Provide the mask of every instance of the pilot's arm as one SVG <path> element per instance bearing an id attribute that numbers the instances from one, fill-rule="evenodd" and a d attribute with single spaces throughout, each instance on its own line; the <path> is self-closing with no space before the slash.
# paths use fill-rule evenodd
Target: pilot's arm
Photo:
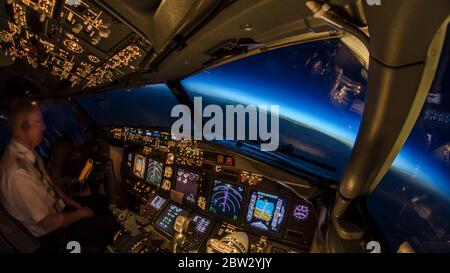
<path id="1" fill-rule="evenodd" d="M 65 203 L 73 208 L 78 209 L 80 209 L 84 206 L 82 206 L 77 202 L 71 198 L 61 189 L 59 185 L 54 185 L 54 188 L 57 193 L 62 197 Z"/>
<path id="2" fill-rule="evenodd" d="M 93 212 L 87 207 L 83 207 L 73 212 L 61 213 L 51 213 L 39 222 L 38 221 L 38 225 L 45 230 L 50 231 L 50 232 L 55 230 L 64 228 L 81 219 L 91 217 L 93 216 Z"/>
<path id="3" fill-rule="evenodd" d="M 75 211 L 66 213 L 60 212 L 55 209 L 55 199 L 47 192 L 45 187 L 41 186 L 34 176 L 30 175 L 25 169 L 18 169 L 12 173 L 9 183 L 9 205 L 15 209 L 13 214 L 20 220 L 39 227 L 46 233 L 63 228 L 83 218 L 92 217 L 93 213 L 89 208 L 81 207 Z"/>

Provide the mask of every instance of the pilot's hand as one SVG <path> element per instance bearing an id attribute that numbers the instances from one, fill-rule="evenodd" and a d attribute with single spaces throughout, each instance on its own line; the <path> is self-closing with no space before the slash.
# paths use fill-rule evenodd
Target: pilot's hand
<path id="1" fill-rule="evenodd" d="M 83 208 L 79 203 L 75 202 L 71 204 L 70 205 L 76 209 L 82 209 Z"/>
<path id="2" fill-rule="evenodd" d="M 93 212 L 90 208 L 86 207 L 82 207 L 82 208 L 78 210 L 80 214 L 83 218 L 88 218 L 93 217 L 94 213 Z"/>

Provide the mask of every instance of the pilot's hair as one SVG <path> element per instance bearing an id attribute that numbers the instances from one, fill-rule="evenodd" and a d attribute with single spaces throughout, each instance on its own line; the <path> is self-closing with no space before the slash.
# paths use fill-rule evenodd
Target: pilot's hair
<path id="1" fill-rule="evenodd" d="M 11 103 L 8 118 L 8 123 L 11 133 L 14 134 L 18 129 L 27 130 L 30 128 L 29 120 L 28 119 L 28 115 L 32 112 L 38 110 L 42 110 L 38 102 L 27 98 L 20 98 L 16 99 Z"/>

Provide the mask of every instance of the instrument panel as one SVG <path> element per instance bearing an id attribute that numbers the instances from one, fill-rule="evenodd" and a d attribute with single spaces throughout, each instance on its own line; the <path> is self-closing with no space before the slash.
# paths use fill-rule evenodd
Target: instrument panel
<path id="1" fill-rule="evenodd" d="M 191 216 L 196 224 L 195 232 L 189 236 L 189 243 L 184 247 L 191 251 L 204 251 L 207 238 L 220 238 L 233 232 L 244 231 L 249 235 L 251 252 L 269 252 L 276 243 L 278 251 L 283 248 L 287 252 L 301 252 L 309 250 L 314 235 L 316 224 L 316 215 L 313 202 L 296 196 L 292 191 L 257 173 L 239 169 L 233 156 L 217 151 L 203 150 L 200 142 L 173 139 L 168 132 L 147 129 L 126 127 L 109 129 L 110 138 L 124 146 L 124 152 L 121 172 L 123 186 L 142 206 L 141 211 L 156 230 L 169 239 L 174 235 L 174 222 L 177 216 Z"/>
<path id="2" fill-rule="evenodd" d="M 6 0 L 4 7 L 0 7 L 0 12 L 3 8 L 6 17 L 0 26 L 0 46 L 13 60 L 21 59 L 34 68 L 40 67 L 45 69 L 54 77 L 68 82 L 73 87 L 88 89 L 107 84 L 138 70 L 141 62 L 152 48 L 147 39 L 141 36 L 112 15 L 101 9 L 96 1 L 84 0 L 67 0 L 63 1 L 49 0 Z"/>

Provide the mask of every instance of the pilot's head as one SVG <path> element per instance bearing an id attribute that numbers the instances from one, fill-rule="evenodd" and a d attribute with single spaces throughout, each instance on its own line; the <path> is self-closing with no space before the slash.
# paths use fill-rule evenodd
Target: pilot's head
<path id="1" fill-rule="evenodd" d="M 29 99 L 16 99 L 11 105 L 9 116 L 9 125 L 11 133 L 13 139 L 17 141 L 31 149 L 33 149 L 40 144 L 42 140 L 44 132 L 46 128 L 43 118 L 41 108 L 37 102 Z"/>

